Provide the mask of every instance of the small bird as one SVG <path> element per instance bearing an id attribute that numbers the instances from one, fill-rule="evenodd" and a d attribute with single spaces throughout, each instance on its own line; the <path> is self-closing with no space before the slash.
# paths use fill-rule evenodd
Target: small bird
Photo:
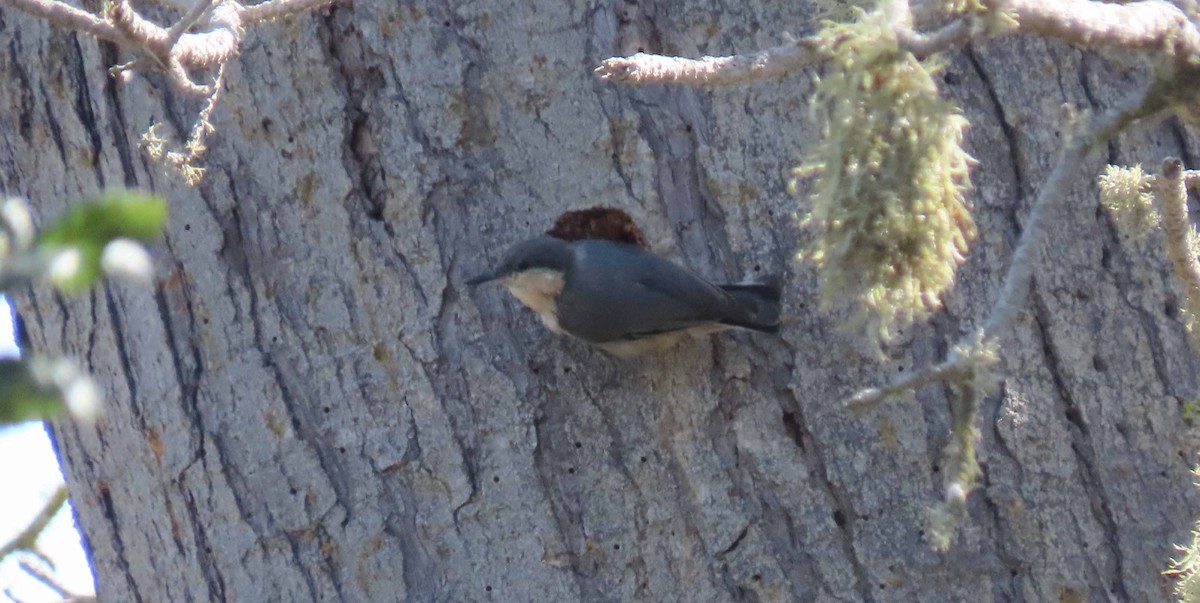
<path id="1" fill-rule="evenodd" d="M 619 357 L 631 357 L 671 347 L 686 333 L 699 334 L 715 332 L 733 327 L 773 333 L 779 329 L 781 288 L 778 278 L 770 277 L 751 283 L 715 285 L 682 267 L 626 241 L 591 238 L 567 241 L 548 234 L 514 245 L 495 269 L 468 280 L 470 286 L 499 279 L 519 301 L 536 312 L 547 328 L 557 333 L 572 335 Z"/>

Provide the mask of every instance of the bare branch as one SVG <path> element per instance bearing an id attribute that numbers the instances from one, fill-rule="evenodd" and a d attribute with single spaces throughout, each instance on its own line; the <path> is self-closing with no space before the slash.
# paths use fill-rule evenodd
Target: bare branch
<path id="1" fill-rule="evenodd" d="M 172 55 L 187 67 L 211 67 L 229 59 L 236 53 L 242 37 L 242 26 L 238 4 L 228 0 L 221 0 L 212 10 L 211 29 L 205 32 L 185 33 L 211 6 L 212 0 L 203 0 L 169 30 L 146 20 L 123 0 L 114 3 L 110 10 L 111 22 L 57 0 L 0 0 L 0 3 L 9 4 L 19 10 L 44 19 L 54 25 L 91 34 L 100 39 L 116 42 L 144 50 L 158 58 L 165 69 L 168 65 L 167 56 Z M 210 6 L 200 7 L 207 2 Z"/>
<path id="2" fill-rule="evenodd" d="M 645 84 L 678 84 L 715 86 L 734 85 L 766 80 L 778 80 L 802 70 L 822 63 L 830 58 L 815 37 L 808 37 L 752 54 L 693 59 L 640 53 L 627 57 L 617 57 L 606 59 L 593 71 L 602 79 L 630 85 Z M 919 59 L 962 46 L 971 41 L 971 29 L 965 21 L 959 19 L 930 34 L 922 34 L 906 29 L 898 33 L 901 46 Z"/>
<path id="3" fill-rule="evenodd" d="M 734 85 L 766 80 L 776 80 L 821 63 L 831 58 L 817 37 L 807 37 L 752 54 L 694 59 L 640 53 L 627 57 L 606 58 L 594 71 L 601 79 L 632 85 L 643 84 L 681 84 L 715 86 Z M 905 28 L 900 45 L 920 58 L 961 46 L 970 41 L 970 27 L 959 19 L 930 34 L 919 34 Z"/>
<path id="4" fill-rule="evenodd" d="M 179 40 L 183 34 L 187 33 L 209 10 L 213 5 L 214 0 L 197 0 L 192 7 L 185 15 L 168 30 L 165 43 L 168 53 Z"/>
<path id="5" fill-rule="evenodd" d="M 144 19 L 130 7 L 127 0 L 116 0 L 106 6 L 107 14 L 113 26 L 121 33 L 123 42 L 139 46 L 154 58 L 160 67 L 165 67 L 167 52 L 161 40 L 154 39 L 155 30 L 160 29 L 155 25 Z"/>
<path id="6" fill-rule="evenodd" d="M 914 30 L 914 14 L 908 0 L 892 0 L 890 7 L 892 28 L 895 33 L 899 47 L 921 60 L 934 54 L 950 50 L 966 44 L 972 39 L 972 31 L 967 19 L 957 18 L 933 32 L 926 34 Z"/>
<path id="7" fill-rule="evenodd" d="M 1065 201 L 1070 185 L 1090 151 L 1136 120 L 1157 113 L 1164 108 L 1164 101 L 1160 96 L 1144 90 L 1092 120 L 1083 131 L 1073 136 L 1040 191 L 1025 225 L 1005 278 L 1003 288 L 984 326 L 985 335 L 992 337 L 1009 328 L 1015 320 L 1028 294 L 1033 274 L 1037 252 L 1041 249 L 1053 219 L 1058 216 L 1059 206 Z"/>
<path id="8" fill-rule="evenodd" d="M 180 61 L 174 58 L 169 58 L 169 63 L 167 70 L 172 82 L 177 88 L 197 96 L 206 96 L 211 93 L 211 89 L 207 86 L 195 82 L 188 73 L 186 69 Z"/>
<path id="9" fill-rule="evenodd" d="M 0 561 L 17 550 L 33 550 L 37 540 L 56 513 L 68 499 L 68 492 L 65 485 L 60 485 L 48 500 L 42 509 L 26 528 L 19 533 L 14 539 L 0 548 Z"/>
<path id="10" fill-rule="evenodd" d="M 968 370 L 958 357 L 953 357 L 944 362 L 919 372 L 911 373 L 882 388 L 868 388 L 861 391 L 846 401 L 846 406 L 854 410 L 859 411 L 872 407 L 888 397 L 917 389 L 933 383 L 956 379 L 966 376 Z"/>
<path id="11" fill-rule="evenodd" d="M 898 30 L 897 35 L 900 47 L 905 49 L 919 59 L 927 58 L 937 53 L 959 48 L 972 41 L 973 37 L 972 30 L 967 20 L 958 19 L 931 33 L 927 34 L 918 33 L 910 28 Z"/>
<path id="12" fill-rule="evenodd" d="M 42 18 L 56 26 L 77 31 L 88 33 L 100 39 L 117 42 L 125 42 L 123 35 L 112 25 L 103 19 L 97 16 L 56 0 L 0 0 L 0 4 L 9 5 L 16 9 L 34 16 Z"/>
<path id="13" fill-rule="evenodd" d="M 783 78 L 795 72 L 825 61 L 830 58 L 821 51 L 816 39 L 809 37 L 752 54 L 694 59 L 639 53 L 626 58 L 618 57 L 606 59 L 594 72 L 602 79 L 625 84 L 651 84 L 662 83 L 720 85 L 728 85 Z"/>
<path id="14" fill-rule="evenodd" d="M 335 0 L 270 0 L 258 4 L 241 8 L 241 16 L 247 24 L 271 19 L 320 7 L 331 3 Z"/>
<path id="15" fill-rule="evenodd" d="M 1182 163 L 1178 158 L 1169 158 L 1164 160 L 1155 181 L 1161 211 L 1163 228 L 1166 240 L 1167 254 L 1172 263 L 1174 276 L 1184 285 L 1187 310 L 1192 317 L 1200 317 L 1200 268 L 1191 252 L 1188 242 L 1191 228 L 1188 217 L 1187 200 L 1187 191 Z"/>
<path id="16" fill-rule="evenodd" d="M 1090 0 L 1003 0 L 995 3 L 996 9 L 1009 12 L 1018 21 L 1020 32 L 1055 38 L 1074 44 L 1133 50 L 1164 51 L 1178 60 L 1191 56 L 1200 56 L 1200 32 L 1179 8 L 1167 2 L 1153 2 L 1147 1 L 1124 4 L 1103 3 Z"/>
<path id="17" fill-rule="evenodd" d="M 143 18 L 129 7 L 127 1 L 119 1 L 113 5 L 114 19 L 125 21 L 129 24 L 120 27 L 131 32 L 131 41 L 136 42 L 143 48 L 159 57 L 173 56 L 187 67 L 208 67 L 215 66 L 229 59 L 236 53 L 243 35 L 242 24 L 235 2 L 223 1 L 213 8 L 210 20 L 211 29 L 203 33 L 181 34 L 177 44 L 168 45 L 169 31 Z"/>

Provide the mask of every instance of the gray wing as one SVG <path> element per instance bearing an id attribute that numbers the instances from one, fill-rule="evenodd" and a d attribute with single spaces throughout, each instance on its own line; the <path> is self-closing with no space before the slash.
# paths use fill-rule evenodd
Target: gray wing
<path id="1" fill-rule="evenodd" d="M 743 312 L 739 304 L 726 292 L 682 267 L 631 245 L 599 240 L 575 242 L 576 260 L 566 275 L 564 290 L 558 301 L 559 324 L 568 332 L 592 342 L 628 340 L 726 320 Z"/>

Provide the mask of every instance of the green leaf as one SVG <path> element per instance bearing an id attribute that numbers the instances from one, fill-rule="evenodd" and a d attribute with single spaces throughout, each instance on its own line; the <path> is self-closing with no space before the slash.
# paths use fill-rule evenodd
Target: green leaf
<path id="1" fill-rule="evenodd" d="M 111 240 L 119 238 L 129 238 L 149 243 L 162 232 L 167 216 L 167 203 L 160 197 L 131 192 L 108 193 L 96 201 L 74 205 L 61 218 L 44 228 L 39 241 L 41 245 L 68 246 L 91 244 L 101 249 Z"/>
<path id="2" fill-rule="evenodd" d="M 162 232 L 167 217 L 167 204 L 163 198 L 130 192 L 108 193 L 96 201 L 74 205 L 66 214 L 45 228 L 38 240 L 38 250 L 52 257 L 72 248 L 79 253 L 77 265 L 71 270 L 51 270 L 54 283 L 63 290 L 74 291 L 88 287 L 101 273 L 101 256 L 106 245 L 115 239 L 126 238 L 148 243 Z"/>
<path id="3" fill-rule="evenodd" d="M 19 360 L 1 360 L 0 365 L 0 425 L 44 418 L 62 413 L 65 407 L 57 388 L 52 385 L 41 383 L 34 375 L 27 362 Z"/>

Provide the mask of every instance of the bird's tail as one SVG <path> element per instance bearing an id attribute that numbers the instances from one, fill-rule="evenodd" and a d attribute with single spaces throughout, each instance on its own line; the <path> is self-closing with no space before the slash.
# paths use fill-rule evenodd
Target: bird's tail
<path id="1" fill-rule="evenodd" d="M 772 333 L 779 331 L 781 308 L 782 286 L 781 279 L 775 275 L 769 275 L 748 283 L 728 284 L 719 286 L 738 302 L 741 311 L 734 316 L 720 322 L 731 326 Z"/>

